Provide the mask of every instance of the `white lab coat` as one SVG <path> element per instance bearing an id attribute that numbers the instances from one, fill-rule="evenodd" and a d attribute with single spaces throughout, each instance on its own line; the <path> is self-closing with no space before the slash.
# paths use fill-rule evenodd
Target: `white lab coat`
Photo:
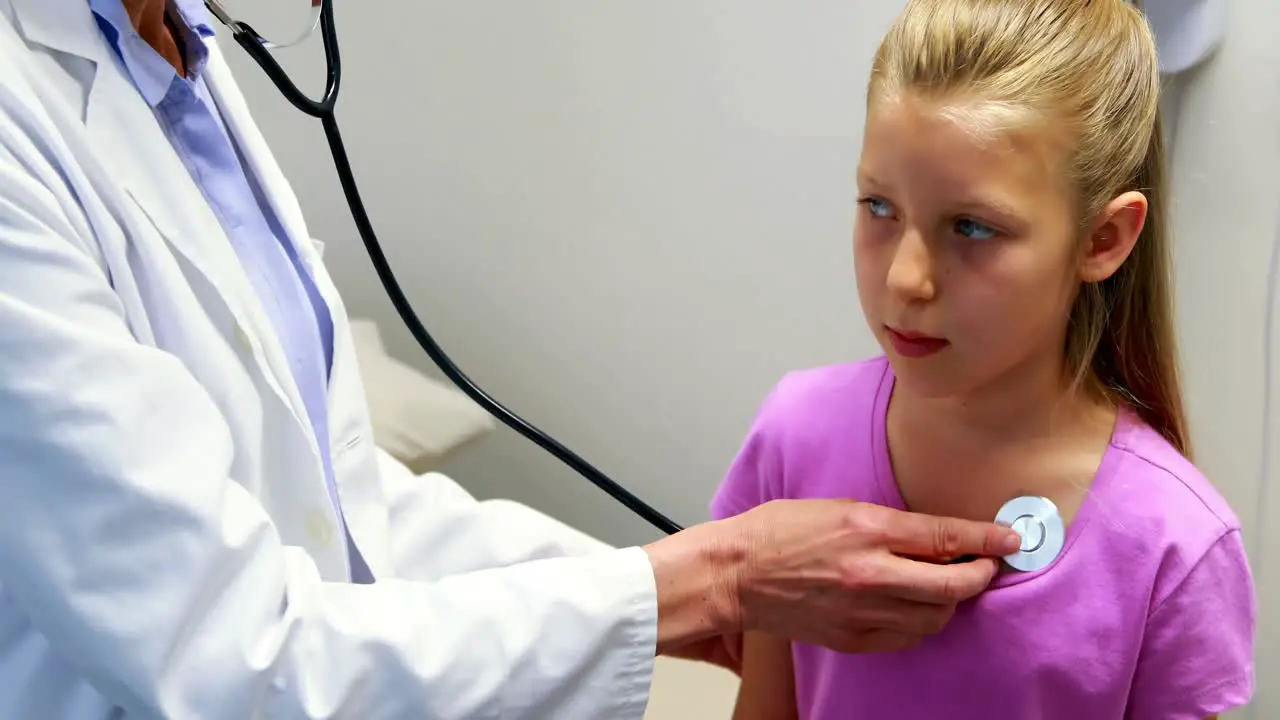
<path id="1" fill-rule="evenodd" d="M 476 502 L 442 475 L 415 477 L 374 447 L 343 309 L 294 198 L 216 50 L 207 77 L 221 111 L 334 312 L 336 345 L 330 396 L 334 462 L 346 522 L 379 583 L 368 587 L 349 584 L 347 551 L 324 482 L 315 440 L 280 346 L 217 220 L 108 47 L 83 0 L 0 0 L 0 511 L 0 717 L 35 719 L 131 717 L 200 718 L 484 718 L 556 720 L 640 718 L 646 702 L 656 639 L 656 591 L 651 567 L 642 549 L 609 549 L 520 505 Z"/>

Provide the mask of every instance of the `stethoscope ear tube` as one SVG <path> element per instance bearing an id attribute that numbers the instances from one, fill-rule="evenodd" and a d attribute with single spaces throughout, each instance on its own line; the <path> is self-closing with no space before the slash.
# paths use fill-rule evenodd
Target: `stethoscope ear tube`
<path id="1" fill-rule="evenodd" d="M 423 350 L 455 385 L 494 417 L 567 465 L 610 496 L 663 532 L 674 535 L 682 528 L 550 436 L 508 409 L 481 389 L 461 371 L 434 339 L 418 317 L 404 293 L 379 242 L 359 192 L 335 115 L 335 108 L 340 86 L 342 68 L 333 17 L 332 0 L 312 0 L 321 29 L 327 64 L 326 90 L 320 102 L 310 99 L 293 82 L 272 56 L 269 43 L 248 25 L 229 17 L 218 0 L 206 0 L 206 4 L 217 19 L 231 30 L 235 39 L 263 70 L 289 102 L 304 113 L 321 120 L 343 190 L 359 233 L 380 280 L 399 316 Z"/>
<path id="2" fill-rule="evenodd" d="M 310 23 L 303 32 L 292 40 L 287 42 L 280 42 L 258 36 L 262 46 L 269 50 L 287 48 L 298 45 L 310 38 L 320 24 L 321 18 L 328 0 L 310 0 Z M 222 0 L 204 0 L 206 6 L 210 13 L 220 22 L 235 32 L 238 26 L 247 27 L 247 23 L 238 22 L 226 8 Z"/>

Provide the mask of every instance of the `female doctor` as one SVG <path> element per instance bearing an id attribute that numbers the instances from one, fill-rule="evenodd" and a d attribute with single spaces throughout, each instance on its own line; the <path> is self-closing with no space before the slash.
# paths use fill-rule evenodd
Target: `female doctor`
<path id="1" fill-rule="evenodd" d="M 0 509 L 0 718 L 385 718 L 642 718 L 656 652 L 730 663 L 739 633 L 756 629 L 853 652 L 905 647 L 942 628 L 958 603 L 981 592 L 996 570 L 991 557 L 1015 550 L 1018 536 L 997 526 L 923 517 L 838 501 L 772 504 L 730 521 L 699 526 L 644 547 L 611 550 L 521 505 L 477 502 L 444 476 L 414 477 L 373 445 L 344 310 L 291 192 L 254 124 L 213 41 L 209 20 L 194 0 L 0 0 Z M 988 557 L 963 565 L 937 563 L 968 553 Z"/>

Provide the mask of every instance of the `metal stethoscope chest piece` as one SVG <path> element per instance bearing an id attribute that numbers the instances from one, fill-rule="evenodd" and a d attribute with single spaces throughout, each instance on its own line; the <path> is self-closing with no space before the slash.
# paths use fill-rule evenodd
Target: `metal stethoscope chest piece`
<path id="1" fill-rule="evenodd" d="M 1013 529 L 1023 538 L 1021 548 L 1016 552 L 1003 558 L 1005 565 L 1022 572 L 1032 572 L 1048 567 L 1058 556 L 1065 545 L 1065 527 L 1056 505 L 1048 498 L 1037 496 L 1022 496 L 1009 501 L 998 512 L 995 522 Z"/>

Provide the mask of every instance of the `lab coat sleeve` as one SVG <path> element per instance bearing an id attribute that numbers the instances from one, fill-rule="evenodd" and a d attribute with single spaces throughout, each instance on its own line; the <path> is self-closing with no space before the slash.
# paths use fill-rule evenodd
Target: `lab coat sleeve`
<path id="1" fill-rule="evenodd" d="M 284 545 L 260 503 L 230 477 L 233 449 L 228 428 L 212 400 L 175 357 L 134 341 L 106 274 L 93 258 L 70 191 L 35 134 L 22 135 L 0 112 L 0 486 L 0 572 L 7 602 L 20 607 L 54 650 L 130 717 L 201 718 L 355 718 L 639 719 L 644 713 L 656 643 L 656 588 L 647 555 L 639 548 L 553 558 L 444 577 L 432 583 L 390 578 L 368 586 L 325 582 L 304 550 Z M 424 527 L 441 519 L 419 515 Z"/>
<path id="2" fill-rule="evenodd" d="M 435 580 L 455 574 L 507 566 L 539 559 L 582 556 L 612 552 L 610 546 L 528 506 L 507 500 L 478 501 L 452 479 L 438 472 L 417 476 L 383 450 L 379 450 L 380 475 L 389 505 L 389 528 L 392 563 L 397 577 L 423 581 Z"/>

